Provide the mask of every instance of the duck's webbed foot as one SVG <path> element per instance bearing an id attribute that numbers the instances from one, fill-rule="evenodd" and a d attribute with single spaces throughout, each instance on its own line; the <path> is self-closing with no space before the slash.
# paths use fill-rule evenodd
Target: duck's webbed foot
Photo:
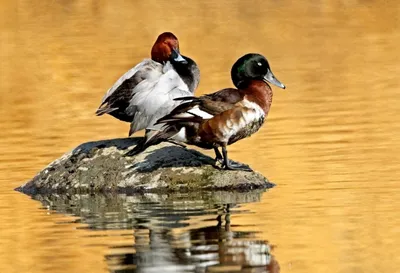
<path id="1" fill-rule="evenodd" d="M 236 163 L 229 160 L 227 156 L 227 153 L 226 146 L 222 146 L 223 158 L 223 163 L 222 165 L 225 170 L 236 170 L 249 171 L 253 171 L 248 165 Z"/>
<path id="2" fill-rule="evenodd" d="M 241 164 L 235 163 L 231 161 L 229 161 L 229 164 L 224 164 L 223 166 L 225 170 L 234 170 L 249 171 L 249 172 L 253 171 L 249 166 L 245 164 Z"/>

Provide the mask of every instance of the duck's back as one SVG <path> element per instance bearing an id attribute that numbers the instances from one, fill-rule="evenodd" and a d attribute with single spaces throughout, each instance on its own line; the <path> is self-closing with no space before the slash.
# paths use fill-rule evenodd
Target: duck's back
<path id="1" fill-rule="evenodd" d="M 200 77 L 200 72 L 196 64 L 192 59 L 185 57 L 187 63 L 168 61 L 163 65 L 150 59 L 146 59 L 123 75 L 108 91 L 104 97 L 100 107 L 95 114 L 100 115 L 107 113 L 123 121 L 131 122 L 131 126 L 129 134 L 130 135 L 137 131 L 144 129 L 154 129 L 153 124 L 160 118 L 166 115 L 182 102 L 174 100 L 175 98 L 194 95 L 193 94 L 198 85 Z"/>
<path id="2" fill-rule="evenodd" d="M 107 92 L 103 98 L 100 106 L 96 113 L 98 115 L 102 115 L 107 113 L 123 121 L 130 122 L 133 120 L 133 115 L 134 113 L 126 111 L 133 96 L 146 89 L 146 85 L 149 88 L 153 86 L 161 76 L 163 73 L 163 65 L 150 59 L 146 59 L 128 71 L 118 79 L 115 83 Z"/>

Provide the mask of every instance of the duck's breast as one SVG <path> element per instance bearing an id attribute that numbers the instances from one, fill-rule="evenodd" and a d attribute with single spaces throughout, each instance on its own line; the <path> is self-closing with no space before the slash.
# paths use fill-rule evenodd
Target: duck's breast
<path id="1" fill-rule="evenodd" d="M 249 101 L 245 99 L 241 102 L 238 110 L 235 115 L 231 116 L 230 120 L 225 123 L 229 124 L 231 128 L 226 135 L 228 138 L 228 144 L 231 144 L 239 140 L 247 137 L 253 134 L 258 131 L 264 122 L 265 118 L 265 114 L 262 108 L 258 104 Z"/>
<path id="2" fill-rule="evenodd" d="M 225 111 L 204 123 L 202 127 L 201 138 L 206 141 L 210 141 L 215 142 L 231 144 L 241 139 L 249 136 L 259 130 L 264 121 L 265 115 L 264 111 L 258 104 L 249 101 L 245 99 L 235 105 L 232 109 Z"/>

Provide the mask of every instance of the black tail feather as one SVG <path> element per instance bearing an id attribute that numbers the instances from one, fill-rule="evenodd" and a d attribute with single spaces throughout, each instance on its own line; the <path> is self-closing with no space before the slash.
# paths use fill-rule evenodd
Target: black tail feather
<path id="1" fill-rule="evenodd" d="M 134 148 L 126 153 L 125 152 L 125 156 L 134 156 L 146 150 L 148 147 L 159 144 L 164 141 L 168 141 L 169 139 L 170 138 L 179 132 L 175 126 L 171 126 L 166 128 L 162 131 L 157 132 L 157 133 L 149 138 L 147 134 L 146 135 Z"/>
<path id="2" fill-rule="evenodd" d="M 184 96 L 186 97 L 181 97 L 175 98 L 172 100 L 178 101 L 182 101 L 193 100 L 198 99 L 194 96 Z"/>
<path id="3" fill-rule="evenodd" d="M 100 108 L 95 112 L 96 116 L 100 116 L 104 114 L 106 114 L 108 109 L 103 109 L 101 108 L 100 110 Z"/>
<path id="4" fill-rule="evenodd" d="M 146 143 L 146 139 L 144 138 L 131 150 L 130 150 L 123 155 L 126 156 L 134 156 L 144 151 L 147 147 L 145 144 Z"/>
<path id="5" fill-rule="evenodd" d="M 189 110 L 197 105 L 199 105 L 201 104 L 201 100 L 197 99 L 198 98 L 193 97 L 194 99 L 193 100 L 189 102 L 185 102 L 179 105 L 168 114 L 161 118 L 157 120 L 155 124 L 160 124 L 164 123 L 169 120 L 185 120 L 185 118 L 176 118 L 175 116 L 183 113 Z"/>
<path id="6" fill-rule="evenodd" d="M 101 115 L 110 113 L 118 109 L 117 107 L 111 108 L 110 105 L 106 104 L 102 104 L 97 110 L 95 114 L 98 116 L 102 116 Z"/>

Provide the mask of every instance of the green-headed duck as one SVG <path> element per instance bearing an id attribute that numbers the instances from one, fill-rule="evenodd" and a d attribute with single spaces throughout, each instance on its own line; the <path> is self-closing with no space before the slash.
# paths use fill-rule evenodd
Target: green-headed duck
<path id="1" fill-rule="evenodd" d="M 134 155 L 143 151 L 148 147 L 167 140 L 179 141 L 206 149 L 214 149 L 217 161 L 221 162 L 224 168 L 230 170 L 252 170 L 247 166 L 234 164 L 228 160 L 226 146 L 253 134 L 259 130 L 268 114 L 272 101 L 273 93 L 269 83 L 284 89 L 285 87 L 273 74 L 266 58 L 259 54 L 246 54 L 237 60 L 231 70 L 231 78 L 236 88 L 227 88 L 211 94 L 198 97 L 185 97 L 176 99 L 184 102 L 167 115 L 158 120 L 157 124 L 164 125 L 161 130 L 127 153 L 128 156 Z M 218 149 L 222 148 L 222 155 Z"/>

